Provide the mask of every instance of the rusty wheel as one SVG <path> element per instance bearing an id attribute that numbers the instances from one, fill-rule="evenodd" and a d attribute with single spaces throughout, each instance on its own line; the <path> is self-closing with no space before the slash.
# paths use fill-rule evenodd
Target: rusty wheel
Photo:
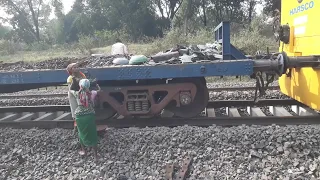
<path id="1" fill-rule="evenodd" d="M 195 84 L 197 88 L 197 91 L 194 99 L 191 103 L 191 104 L 178 107 L 175 107 L 177 106 L 171 104 L 165 108 L 167 110 L 172 112 L 175 116 L 185 118 L 189 118 L 194 117 L 200 114 L 206 107 L 208 103 L 209 99 L 209 93 L 206 84 L 206 80 L 203 78 L 189 78 L 191 79 L 173 80 L 174 83 L 186 83 L 186 82 Z"/>

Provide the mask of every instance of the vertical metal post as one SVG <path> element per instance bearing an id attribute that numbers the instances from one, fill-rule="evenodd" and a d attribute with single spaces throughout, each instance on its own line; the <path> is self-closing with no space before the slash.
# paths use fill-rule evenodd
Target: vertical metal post
<path id="1" fill-rule="evenodd" d="M 215 37 L 215 41 L 221 44 L 222 46 L 222 54 L 223 60 L 231 60 L 242 59 L 246 59 L 248 58 L 231 44 L 230 34 L 230 23 L 226 21 L 227 22 L 222 22 L 214 29 Z"/>
<path id="2" fill-rule="evenodd" d="M 227 60 L 231 60 L 233 59 L 231 54 L 230 39 L 230 23 L 226 22 L 222 22 L 222 26 L 221 28 L 222 34 L 222 38 L 223 42 L 222 47 L 223 59 Z"/>

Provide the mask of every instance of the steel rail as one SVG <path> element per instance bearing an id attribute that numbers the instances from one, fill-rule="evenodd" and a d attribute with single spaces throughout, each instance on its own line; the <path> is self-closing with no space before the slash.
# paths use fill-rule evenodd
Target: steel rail
<path id="1" fill-rule="evenodd" d="M 248 86 L 246 87 L 226 87 L 212 88 L 208 88 L 209 91 L 219 92 L 224 91 L 243 91 L 254 90 L 257 88 L 253 86 Z M 281 88 L 278 86 L 269 86 L 265 88 L 268 90 L 278 90 Z"/>
<path id="2" fill-rule="evenodd" d="M 97 125 L 101 127 L 107 126 L 117 128 L 140 127 L 140 128 L 147 127 L 153 127 L 160 126 L 173 127 L 186 125 L 204 127 L 215 125 L 222 126 L 236 126 L 245 124 L 248 125 L 270 125 L 274 124 L 281 125 L 295 125 L 316 124 L 320 124 L 320 114 L 314 111 L 308 114 L 293 115 L 288 112 L 284 115 L 274 113 L 274 116 L 265 116 L 265 114 L 260 115 L 255 107 L 269 106 L 274 110 L 278 108 L 278 113 L 281 112 L 281 106 L 295 105 L 303 108 L 304 105 L 292 99 L 262 99 L 261 101 L 255 102 L 248 100 L 226 100 L 209 102 L 207 109 L 208 114 L 210 109 L 213 110 L 216 108 L 227 107 L 251 107 L 250 111 L 255 110 L 255 114 L 249 116 L 231 117 L 235 114 L 230 112 L 232 108 L 226 111 L 232 113 L 227 116 L 217 117 L 207 114 L 210 117 L 182 118 L 165 118 L 161 117 L 145 118 L 126 118 L 124 119 L 114 118 L 106 120 L 101 120 L 97 121 Z M 57 105 L 55 106 L 32 106 L 4 107 L 0 108 L 0 128 L 7 128 L 7 127 L 24 129 L 35 128 L 47 129 L 58 128 L 73 129 L 73 120 L 67 118 L 62 120 L 60 117 L 66 117 L 65 114 L 69 114 L 70 107 L 67 105 Z M 52 117 L 53 113 L 52 112 L 64 111 L 63 115 L 58 118 Z M 35 111 L 43 115 L 38 115 L 35 119 L 25 118 L 26 116 L 35 114 Z M 42 117 L 49 117 L 47 119 Z"/>
<path id="3" fill-rule="evenodd" d="M 263 125 L 261 126 L 270 125 L 280 125 L 284 126 L 289 125 L 301 125 L 320 124 L 320 120 L 319 116 L 292 116 L 288 117 L 270 116 L 263 117 L 219 117 L 209 118 L 205 117 L 199 118 L 192 118 L 188 119 L 184 118 L 163 118 L 141 119 L 115 119 L 103 121 L 98 121 L 96 125 L 107 125 L 108 127 L 119 128 L 140 127 L 138 128 L 151 127 L 157 127 L 161 126 L 170 127 L 174 127 L 187 125 L 192 126 L 206 127 L 214 125 L 219 126 L 228 126 L 251 125 Z M 0 128 L 3 127 L 20 128 L 25 129 L 34 128 L 49 129 L 58 128 L 73 129 L 73 121 L 71 120 L 52 121 L 48 120 L 40 121 L 30 121 L 14 122 L 4 122 L 0 121 Z"/>
<path id="4" fill-rule="evenodd" d="M 67 92 L 63 93 L 47 94 L 32 94 L 18 95 L 0 95 L 0 99 L 5 99 L 22 98 L 40 98 L 57 97 L 67 97 Z M 244 91 L 255 90 L 256 87 L 249 86 L 251 87 L 226 87 L 212 88 L 208 88 L 209 91 L 217 92 L 228 91 Z M 278 90 L 280 89 L 279 86 L 270 86 L 265 89 L 269 90 Z"/>
<path id="5" fill-rule="evenodd" d="M 257 102 L 255 102 L 252 100 L 222 100 L 212 101 L 208 102 L 207 108 L 212 108 L 233 107 L 244 107 L 251 106 L 249 107 L 256 106 L 275 106 L 273 105 L 284 106 L 295 105 L 304 106 L 303 104 L 293 99 L 262 99 Z M 19 113 L 24 112 L 55 112 L 60 111 L 69 112 L 70 110 L 70 106 L 68 105 L 43 105 L 41 106 L 14 106 L 0 107 L 0 113 L 15 112 Z"/>

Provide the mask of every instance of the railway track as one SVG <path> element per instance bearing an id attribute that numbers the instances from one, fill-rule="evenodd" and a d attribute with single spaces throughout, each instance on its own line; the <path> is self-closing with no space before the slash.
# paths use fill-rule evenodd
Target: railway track
<path id="1" fill-rule="evenodd" d="M 1 95 L 0 93 L 0 99 L 9 99 L 26 98 L 42 98 L 59 97 L 67 97 L 67 92 L 63 93 L 57 93 L 39 94 L 21 94 L 5 95 Z M 248 87 L 224 87 L 212 88 L 208 88 L 208 90 L 214 92 L 231 91 L 246 91 L 255 90 L 255 87 L 250 86 Z M 270 86 L 265 89 L 272 90 L 279 90 L 279 86 Z"/>
<path id="2" fill-rule="evenodd" d="M 243 125 L 241 124 L 252 125 L 269 125 L 274 124 L 283 125 L 320 124 L 320 114 L 306 107 L 302 104 L 292 99 L 262 99 L 256 103 L 250 100 L 226 100 L 209 102 L 209 103 L 205 111 L 197 117 L 193 118 L 176 118 L 172 116 L 147 118 L 127 118 L 115 117 L 109 120 L 97 121 L 97 125 L 106 125 L 110 127 L 120 128 L 135 127 L 145 127 L 164 126 L 171 127 L 187 125 L 194 126 L 209 126 L 213 125 L 230 126 Z M 50 106 L 25 106 L 3 107 L 0 108 L 0 127 L 3 128 L 9 127 L 16 128 L 41 128 L 45 129 L 58 128 L 73 128 L 73 123 L 71 116 L 69 105 L 52 105 Z M 216 112 L 224 112 L 222 115 Z M 266 108 L 269 113 L 266 113 Z"/>

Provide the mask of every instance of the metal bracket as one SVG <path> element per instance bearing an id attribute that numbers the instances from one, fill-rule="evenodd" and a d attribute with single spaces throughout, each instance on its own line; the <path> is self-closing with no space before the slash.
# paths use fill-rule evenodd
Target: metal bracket
<path id="1" fill-rule="evenodd" d="M 186 157 L 183 162 L 181 169 L 178 174 L 178 176 L 174 179 L 177 180 L 185 180 L 186 178 L 187 173 L 189 172 L 189 168 L 192 160 L 191 157 Z M 173 180 L 173 175 L 174 167 L 172 163 L 168 163 L 166 166 L 166 180 Z"/>
<path id="2" fill-rule="evenodd" d="M 174 167 L 172 163 L 168 163 L 166 166 L 166 180 L 173 180 L 173 173 Z"/>
<path id="3" fill-rule="evenodd" d="M 191 161 L 191 159 L 192 158 L 188 157 L 183 161 L 183 163 L 182 167 L 179 173 L 179 176 L 175 179 L 180 180 L 185 180 L 187 172 L 188 172 Z"/>

